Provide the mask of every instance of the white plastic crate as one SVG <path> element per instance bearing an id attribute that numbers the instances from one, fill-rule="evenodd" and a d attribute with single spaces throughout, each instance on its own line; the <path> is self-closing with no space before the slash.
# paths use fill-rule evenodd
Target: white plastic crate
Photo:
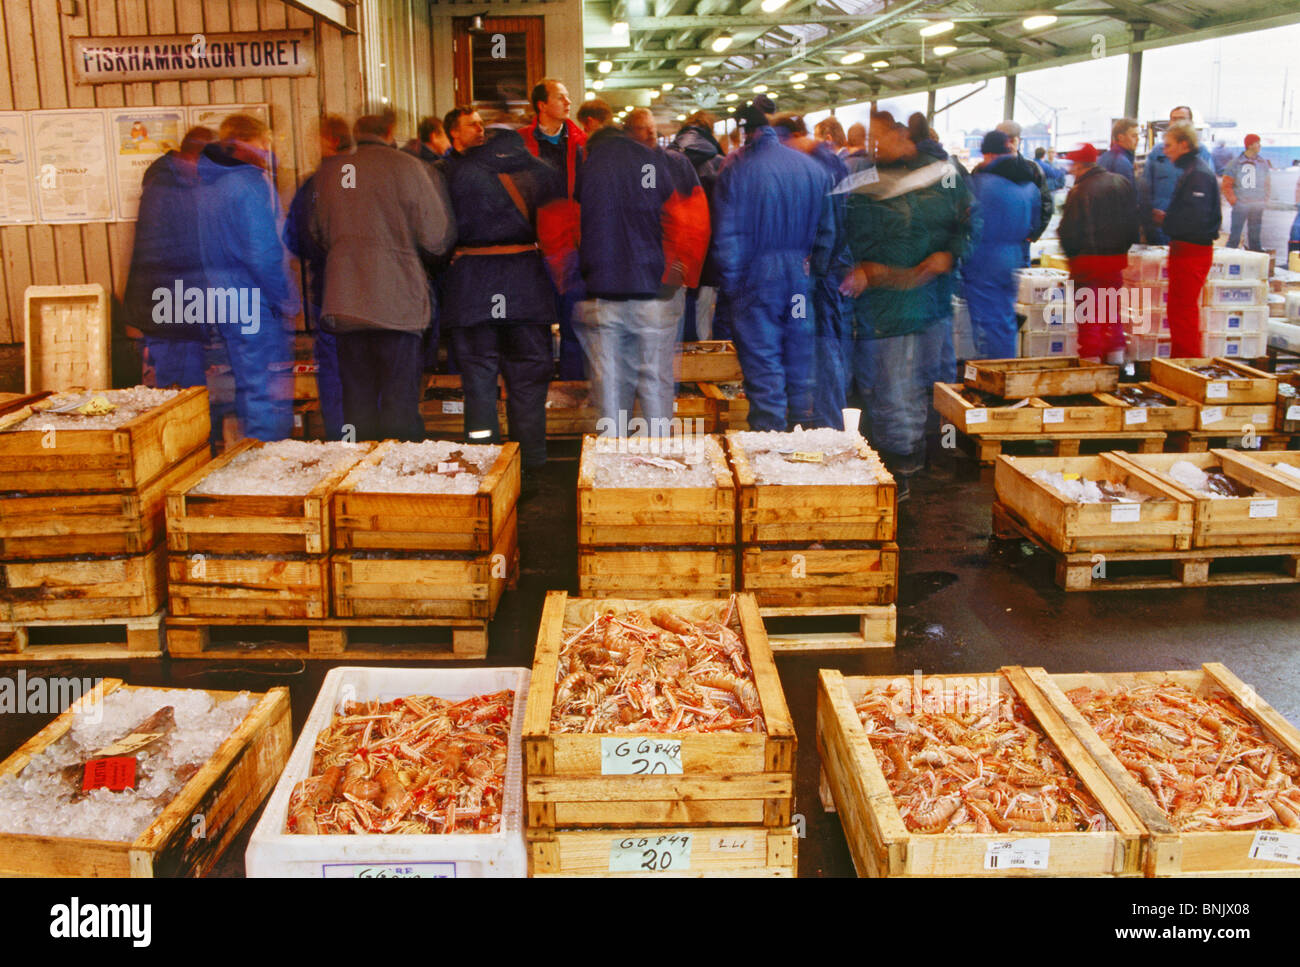
<path id="1" fill-rule="evenodd" d="M 1050 332 L 1021 332 L 1021 358 L 1057 356 L 1076 356 L 1078 352 L 1077 330 L 1072 328 L 1064 331 Z"/>
<path id="2" fill-rule="evenodd" d="M 1065 299 L 1065 284 L 1069 279 L 1069 273 L 1059 269 L 1031 267 L 1016 270 L 1018 290 L 1017 302 L 1028 305 L 1042 304 Z"/>
<path id="3" fill-rule="evenodd" d="M 1149 360 L 1155 357 L 1160 343 L 1160 336 L 1155 333 L 1148 333 L 1138 334 L 1129 334 L 1127 341 L 1128 349 L 1132 359 L 1143 361 Z"/>
<path id="4" fill-rule="evenodd" d="M 1285 304 L 1286 308 L 1285 317 L 1288 321 L 1295 321 L 1300 320 L 1300 291 L 1290 291 L 1285 294 Z"/>
<path id="5" fill-rule="evenodd" d="M 1269 275 L 1271 257 L 1268 253 L 1248 251 L 1241 249 L 1215 248 L 1208 279 L 1215 280 L 1241 281 L 1250 280 L 1266 280 Z"/>
<path id="6" fill-rule="evenodd" d="M 1015 303 L 1015 312 L 1026 317 L 1026 322 L 1022 328 L 1022 332 L 1058 332 L 1074 325 L 1067 319 L 1067 307 L 1063 299 L 1043 304 L 1032 305 L 1019 303 Z"/>
<path id="7" fill-rule="evenodd" d="M 1139 282 L 1168 282 L 1168 248 L 1164 246 L 1136 246 L 1130 249 L 1128 265 L 1124 276 Z"/>
<path id="8" fill-rule="evenodd" d="M 1268 287 L 1267 282 L 1255 280 L 1234 281 L 1222 279 L 1212 279 L 1207 281 L 1202 291 L 1202 305 L 1209 307 L 1219 307 L 1266 306 L 1268 302 Z"/>
<path id="9" fill-rule="evenodd" d="M 1202 347 L 1200 355 L 1204 357 L 1218 357 L 1254 359 L 1266 354 L 1266 336 L 1262 333 L 1241 334 L 1218 332 L 1206 332 L 1201 334 Z"/>
<path id="10" fill-rule="evenodd" d="M 1151 306 L 1139 308 L 1135 306 L 1129 309 L 1124 320 L 1124 324 L 1127 331 L 1137 334 L 1166 334 L 1170 333 L 1168 314 L 1166 307 Z"/>
<path id="11" fill-rule="evenodd" d="M 1240 335 L 1262 333 L 1267 327 L 1268 311 L 1266 306 L 1245 306 L 1240 308 L 1230 309 L 1203 307 L 1200 313 L 1200 327 L 1202 331 Z"/>
<path id="12" fill-rule="evenodd" d="M 524 830 L 523 766 L 521 737 L 530 670 L 519 668 L 444 669 L 343 666 L 329 671 L 288 762 L 245 851 L 246 872 L 249 877 L 349 878 L 364 877 L 522 877 L 528 874 Z M 336 835 L 291 834 L 284 832 L 293 787 L 309 777 L 316 738 L 345 701 L 389 700 L 423 693 L 455 701 L 508 689 L 515 691 L 506 773 L 501 830 L 497 833 Z"/>

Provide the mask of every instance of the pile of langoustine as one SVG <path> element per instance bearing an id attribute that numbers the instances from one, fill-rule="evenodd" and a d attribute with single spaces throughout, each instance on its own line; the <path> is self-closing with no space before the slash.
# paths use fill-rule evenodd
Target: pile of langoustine
<path id="1" fill-rule="evenodd" d="M 910 682 L 902 681 L 869 691 L 854 705 L 908 830 L 919 833 L 978 833 L 1106 831 L 1112 828 L 1097 802 L 1069 768 L 1052 742 L 1035 727 L 1022 703 L 1010 694 L 982 695 L 968 706 L 949 695 L 947 704 L 914 694 Z"/>
<path id="2" fill-rule="evenodd" d="M 1180 830 L 1300 829 L 1300 763 L 1284 749 L 1271 742 L 1235 701 L 1221 692 L 1202 696 L 1171 680 L 1112 691 L 1078 688 L 1065 693 L 1118 759 L 1145 788 Z"/>
<path id="3" fill-rule="evenodd" d="M 556 732 L 765 732 L 761 705 L 743 641 L 730 626 L 735 600 L 734 595 L 720 621 L 693 622 L 662 607 L 597 615 L 587 626 L 573 632 L 566 627 L 559 656 L 552 726 Z"/>
<path id="4" fill-rule="evenodd" d="M 404 834 L 491 833 L 500 831 L 514 692 L 508 690 L 455 702 L 424 694 L 387 701 L 349 702 L 317 736 L 311 776 L 296 786 L 289 802 L 287 832 L 306 834 Z"/>

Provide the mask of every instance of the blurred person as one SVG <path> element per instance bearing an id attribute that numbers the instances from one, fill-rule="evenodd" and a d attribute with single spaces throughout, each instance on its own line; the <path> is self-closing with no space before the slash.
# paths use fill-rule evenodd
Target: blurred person
<path id="1" fill-rule="evenodd" d="M 445 132 L 443 122 L 435 117 L 430 116 L 420 119 L 417 129 L 417 137 L 409 140 L 401 147 L 403 151 L 416 157 L 438 170 L 442 172 L 444 159 L 451 147 L 450 141 Z"/>
<path id="2" fill-rule="evenodd" d="M 818 122 L 814 128 L 814 135 L 816 139 L 827 144 L 832 152 L 842 157 L 847 151 L 847 143 L 844 129 L 836 117 L 830 116 Z"/>
<path id="3" fill-rule="evenodd" d="M 1136 195 L 1135 161 L 1135 153 L 1139 140 L 1139 124 L 1134 118 L 1121 118 L 1112 125 L 1111 143 L 1108 149 L 1098 157 L 1097 165 L 1105 171 L 1122 176 L 1134 187 Z"/>
<path id="4" fill-rule="evenodd" d="M 737 113 L 747 141 L 722 169 L 715 192 L 714 250 L 731 315 L 735 342 L 750 405 L 749 422 L 753 430 L 784 430 L 797 424 L 808 425 L 813 416 L 814 356 L 813 278 L 827 275 L 835 237 L 831 176 L 814 160 L 781 144 L 767 117 L 766 106 L 756 100 Z"/>
<path id="5" fill-rule="evenodd" d="M 360 117 L 354 126 L 355 152 L 324 159 L 315 179 L 316 197 L 310 234 L 326 258 L 322 319 L 337 335 L 345 421 L 354 427 L 357 440 L 420 440 L 424 435 L 419 408 L 423 362 L 422 339 L 433 315 L 427 264 L 449 250 L 456 237 L 456 226 L 445 184 L 440 173 L 391 145 L 395 116 L 390 112 Z"/>
<path id="6" fill-rule="evenodd" d="M 1234 157 L 1233 151 L 1227 146 L 1225 142 L 1216 140 L 1211 153 L 1212 164 L 1216 175 L 1222 176 L 1227 167 L 1232 161 Z"/>
<path id="7" fill-rule="evenodd" d="M 687 117 L 668 148 L 669 152 L 680 152 L 690 161 L 703 192 L 706 205 L 709 209 L 709 224 L 713 221 L 712 206 L 717 177 L 725 159 L 723 148 L 712 133 L 717 120 L 710 112 L 700 110 Z M 719 277 L 711 243 L 702 266 L 698 286 L 687 291 L 683 340 L 709 340 L 714 338 L 713 326 L 717 301 Z"/>
<path id="8" fill-rule="evenodd" d="M 840 290 L 854 299 L 854 383 L 865 406 L 870 438 L 897 482 L 899 500 L 908 499 L 910 478 L 925 467 L 925 430 L 932 385 L 928 380 L 936 357 L 943 352 L 944 333 L 940 321 L 951 314 L 951 305 L 943 305 L 938 278 L 950 272 L 967 251 L 974 212 L 968 184 L 951 163 L 918 153 L 906 126 L 898 123 L 886 111 L 872 117 L 871 135 L 878 180 L 854 188 L 847 200 L 846 223 L 854 266 Z"/>
<path id="9" fill-rule="evenodd" d="M 1073 163 L 1074 184 L 1066 200 L 1058 231 L 1063 251 L 1069 260 L 1070 272 L 1075 285 L 1073 321 L 1077 324 L 1079 356 L 1116 365 L 1124 362 L 1125 335 L 1121 310 L 1132 304 L 1120 298 L 1125 289 L 1123 277 L 1130 247 L 1139 241 L 1140 231 L 1135 186 L 1122 175 L 1102 168 L 1095 146 L 1086 144 L 1064 156 Z"/>
<path id="10" fill-rule="evenodd" d="M 859 122 L 855 122 L 848 127 L 846 135 L 846 157 L 853 156 L 867 156 L 867 131 L 866 126 Z"/>
<path id="11" fill-rule="evenodd" d="M 292 429 L 292 401 L 283 381 L 271 375 L 284 370 L 292 362 L 292 338 L 285 324 L 299 312 L 300 302 L 287 270 L 286 255 L 278 230 L 279 202 L 273 187 L 274 162 L 269 128 L 252 115 L 233 114 L 222 120 L 216 141 L 206 146 L 199 158 L 198 233 L 209 307 L 225 308 L 225 315 L 207 321 L 215 325 L 228 353 L 236 388 L 235 409 L 243 435 L 268 442 L 288 438 Z"/>
<path id="12" fill-rule="evenodd" d="M 608 103 L 597 97 L 584 102 L 579 108 L 576 114 L 577 123 L 582 129 L 584 135 L 588 137 L 611 120 L 613 112 Z"/>
<path id="13" fill-rule="evenodd" d="M 1051 190 L 1041 168 L 1033 162 L 1022 157 L 1020 153 L 1022 126 L 1013 120 L 1005 120 L 996 125 L 995 130 L 1004 133 L 1007 137 L 1012 162 L 1003 162 L 1008 167 L 1019 167 L 1028 178 L 1033 181 L 1039 192 L 1039 217 L 1035 220 L 1034 227 L 1022 245 L 1022 267 L 1027 267 L 1030 263 L 1031 244 L 1039 239 L 1049 226 L 1055 211 L 1055 205 Z"/>
<path id="14" fill-rule="evenodd" d="M 1163 141 L 1159 141 L 1144 159 L 1141 177 L 1137 185 L 1140 210 L 1147 243 L 1154 245 L 1169 245 L 1169 236 L 1161 226 L 1175 188 L 1183 173 L 1165 153 Z M 1184 104 L 1171 109 L 1169 120 L 1171 125 L 1181 120 L 1194 125 L 1192 109 Z M 1211 172 L 1213 163 L 1208 151 L 1198 143 L 1197 154 Z"/>
<path id="15" fill-rule="evenodd" d="M 1170 124 L 1163 137 L 1163 157 L 1179 175 L 1165 210 L 1153 212 L 1156 224 L 1169 239 L 1168 315 L 1171 334 L 1171 351 L 1174 358 L 1196 357 L 1202 355 L 1202 341 L 1200 337 L 1200 299 L 1213 259 L 1213 245 L 1221 228 L 1222 216 L 1218 182 L 1209 164 L 1200 156 L 1198 135 L 1191 120 L 1179 120 Z"/>
<path id="16" fill-rule="evenodd" d="M 1257 134 L 1248 134 L 1244 140 L 1244 151 L 1225 167 L 1222 178 L 1222 195 L 1231 207 L 1230 231 L 1227 248 L 1239 248 L 1244 228 L 1248 230 L 1248 250 L 1263 251 L 1261 238 L 1263 214 L 1270 198 L 1272 165 L 1267 159 L 1260 156 L 1261 140 Z"/>
<path id="17" fill-rule="evenodd" d="M 1034 160 L 1042 172 L 1050 190 L 1054 191 L 1064 189 L 1066 181 L 1066 172 L 1053 164 L 1047 159 L 1047 149 L 1039 146 L 1035 151 L 1035 156 Z"/>

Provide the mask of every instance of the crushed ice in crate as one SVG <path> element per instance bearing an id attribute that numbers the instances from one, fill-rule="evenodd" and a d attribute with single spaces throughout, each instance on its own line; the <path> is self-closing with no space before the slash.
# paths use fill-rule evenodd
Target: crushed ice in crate
<path id="1" fill-rule="evenodd" d="M 1256 491 L 1225 475 L 1220 468 L 1212 468 L 1207 471 L 1186 460 L 1174 462 L 1167 474 L 1179 484 L 1201 496 L 1213 499 L 1248 497 L 1258 496 Z"/>
<path id="2" fill-rule="evenodd" d="M 496 445 L 470 445 L 444 441 L 397 442 L 386 448 L 380 462 L 356 468 L 342 487 L 356 492 L 476 494 L 484 476 L 499 457 L 502 448 Z"/>
<path id="3" fill-rule="evenodd" d="M 304 441 L 282 440 L 244 451 L 223 467 L 207 475 L 190 493 L 196 495 L 305 495 L 333 472 L 358 460 L 365 454 L 368 445 L 336 442 L 325 443 Z"/>
<path id="4" fill-rule="evenodd" d="M 5 429 L 9 431 L 18 431 L 71 429 L 92 430 L 117 429 L 146 412 L 162 405 L 180 393 L 178 389 L 157 389 L 141 386 L 124 389 L 58 393 L 35 404 L 33 409 L 40 410 L 26 419 Z M 113 407 L 112 411 L 98 415 L 84 415 L 76 410 L 101 398 Z M 92 414 L 99 407 L 91 407 Z"/>
<path id="5" fill-rule="evenodd" d="M 101 714 L 76 714 L 68 732 L 34 757 L 19 773 L 0 776 L 0 832 L 130 842 L 142 834 L 258 703 L 247 691 L 218 704 L 208 693 L 199 690 L 121 689 L 111 692 L 101 703 Z M 164 735 L 133 754 L 137 761 L 136 788 L 114 791 L 102 788 L 82 793 L 85 762 L 97 752 L 129 736 L 148 719 L 169 706 L 175 723 L 153 726 Z"/>
<path id="6" fill-rule="evenodd" d="M 798 429 L 788 432 L 766 431 L 748 431 L 735 434 L 733 439 L 745 452 L 758 483 L 778 485 L 872 485 L 885 480 L 885 471 L 877 455 L 857 433 L 824 428 L 811 430 Z"/>
<path id="7" fill-rule="evenodd" d="M 617 438 L 596 437 L 588 451 L 586 466 L 590 468 L 594 488 L 646 488 L 715 487 L 714 465 L 725 465 L 720 447 L 714 437 L 693 437 Z"/>
<path id="8" fill-rule="evenodd" d="M 1062 472 L 1041 470 L 1033 474 L 1033 479 L 1042 483 L 1055 490 L 1075 503 L 1141 503 L 1151 499 L 1148 495 L 1115 481 L 1105 480 L 1094 481 L 1078 476 L 1067 479 Z"/>

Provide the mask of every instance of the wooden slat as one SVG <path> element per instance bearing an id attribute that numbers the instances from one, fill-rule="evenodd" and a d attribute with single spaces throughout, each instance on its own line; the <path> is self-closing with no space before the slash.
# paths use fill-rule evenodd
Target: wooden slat
<path id="1" fill-rule="evenodd" d="M 57 264 L 59 285 L 74 285 L 83 284 L 87 281 L 82 243 L 81 226 L 74 224 L 53 226 L 54 242 L 57 255 Z"/>
<path id="2" fill-rule="evenodd" d="M 327 68 L 323 65 L 337 65 L 344 62 L 344 42 L 341 34 L 336 28 L 322 23 L 319 27 L 320 42 L 317 53 L 318 63 L 322 66 L 319 70 L 324 88 L 323 113 L 349 115 L 350 111 L 345 73 L 347 64 L 343 70 Z"/>
<path id="3" fill-rule="evenodd" d="M 206 33 L 213 34 L 231 32 L 231 10 L 229 0 L 204 0 L 203 7 Z M 228 77 L 210 81 L 210 100 L 206 103 L 219 104 L 229 104 L 237 101 L 236 82 Z"/>
<path id="4" fill-rule="evenodd" d="M 174 35 L 178 33 L 175 3 L 171 0 L 146 0 L 146 14 L 149 33 L 156 36 Z M 154 103 L 160 105 L 178 105 L 183 103 L 180 82 L 175 80 L 154 82 Z"/>

